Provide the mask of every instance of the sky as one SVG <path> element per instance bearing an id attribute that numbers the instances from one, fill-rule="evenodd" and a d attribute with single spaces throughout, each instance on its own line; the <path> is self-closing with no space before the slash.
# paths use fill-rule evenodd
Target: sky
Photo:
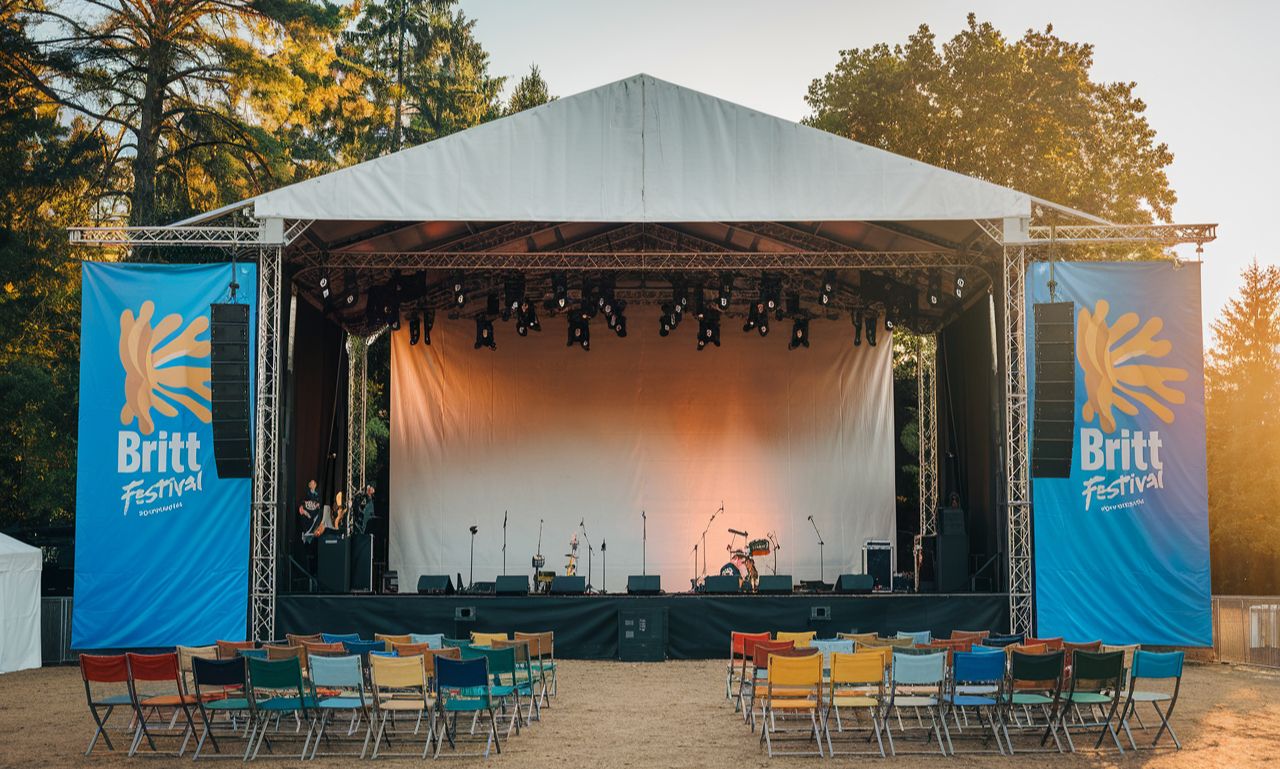
<path id="1" fill-rule="evenodd" d="M 648 0 L 637 4 L 594 0 L 462 0 L 461 8 L 476 21 L 475 34 L 491 56 L 491 73 L 518 79 L 536 62 L 555 95 L 566 96 L 642 72 L 794 121 L 810 114 L 804 98 L 811 81 L 832 70 L 842 49 L 866 47 L 879 42 L 902 43 L 923 22 L 943 41 L 964 27 L 969 10 L 1013 37 L 1051 23 L 1060 38 L 1095 45 L 1094 80 L 1137 82 L 1136 94 L 1146 102 L 1148 120 L 1176 158 L 1167 171 L 1178 197 L 1173 219 L 1185 223 L 1218 222 L 1218 240 L 1204 247 L 1203 308 L 1206 329 L 1238 288 L 1240 272 L 1251 261 L 1279 263 L 1280 250 L 1264 236 L 1280 202 L 1280 153 L 1280 46 L 1274 32 L 1280 25 L 1280 2 L 1077 1 L 1062 3 L 901 0 L 881 1 Z M 1178 252 L 1194 259 L 1194 246 Z"/>

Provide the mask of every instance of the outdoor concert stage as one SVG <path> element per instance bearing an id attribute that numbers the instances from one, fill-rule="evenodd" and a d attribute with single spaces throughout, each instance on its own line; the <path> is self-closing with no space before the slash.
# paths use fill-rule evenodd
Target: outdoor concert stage
<path id="1" fill-rule="evenodd" d="M 563 596 L 281 595 L 277 599 L 276 629 L 281 638 L 287 633 L 356 633 L 371 639 L 374 633 L 442 633 L 454 637 L 465 637 L 471 632 L 554 631 L 556 657 L 586 659 L 614 659 L 618 657 L 620 614 L 631 609 L 647 616 L 650 611 L 666 612 L 666 657 L 672 659 L 722 658 L 731 631 L 815 630 L 819 637 L 834 637 L 837 632 L 874 631 L 890 635 L 900 630 L 929 630 L 944 637 L 953 629 L 989 629 L 1000 632 L 1008 627 L 1008 594 L 923 594 L 881 593 L 868 595 L 802 594 L 771 596 L 749 595 L 704 595 L 684 593 L 653 596 L 606 595 Z M 471 608 L 471 620 L 457 618 Z"/>

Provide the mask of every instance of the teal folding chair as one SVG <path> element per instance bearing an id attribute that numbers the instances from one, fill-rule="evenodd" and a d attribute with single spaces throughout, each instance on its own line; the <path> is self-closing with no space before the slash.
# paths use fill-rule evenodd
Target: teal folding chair
<path id="1" fill-rule="evenodd" d="M 1109 733 L 1120 753 L 1124 752 L 1114 724 L 1122 698 L 1122 683 L 1124 676 L 1124 652 L 1099 653 L 1075 650 L 1073 654 L 1073 667 L 1069 690 L 1065 696 L 1061 713 L 1063 731 L 1073 753 L 1075 748 L 1070 732 L 1071 725 L 1066 717 L 1071 707 L 1078 715 L 1080 706 L 1084 706 L 1086 713 L 1092 714 L 1097 710 L 1101 711 L 1102 720 L 1085 721 L 1082 716 L 1078 725 L 1085 728 L 1098 727 L 1099 733 L 1094 748 L 1099 749 L 1104 739 Z"/>
<path id="2" fill-rule="evenodd" d="M 1143 702 L 1150 703 L 1161 721 L 1161 726 L 1149 747 L 1156 747 L 1164 732 L 1168 731 L 1176 749 L 1181 750 L 1180 742 L 1169 721 L 1177 702 L 1183 670 L 1184 652 L 1158 653 L 1139 650 L 1134 653 L 1133 666 L 1129 681 L 1129 688 L 1121 722 L 1133 749 L 1138 749 L 1129 724 L 1129 717 L 1135 715 L 1138 704 Z M 1173 681 L 1172 691 L 1141 690 L 1137 688 L 1139 679 Z M 1162 711 L 1159 703 L 1168 703 Z"/>
<path id="3" fill-rule="evenodd" d="M 1058 752 L 1064 751 L 1059 736 L 1059 712 L 1065 652 L 1059 651 L 1042 654 L 1029 654 L 1018 651 L 1012 652 L 1005 690 L 1005 705 L 1001 713 L 1001 725 L 1006 744 L 1012 756 L 1015 750 L 1009 731 L 1009 723 L 1013 723 L 1015 729 L 1039 731 L 1040 725 L 1035 718 L 1035 711 L 1040 711 L 1045 729 L 1040 742 L 1042 749 L 1051 735 Z M 1026 718 L 1025 723 L 1017 718 L 1018 711 Z"/>
<path id="4" fill-rule="evenodd" d="M 364 640 L 357 633 L 343 634 L 339 634 L 321 633 L 321 639 L 324 643 L 331 644 L 335 643 L 358 642 Z"/>
<path id="5" fill-rule="evenodd" d="M 308 724 L 307 736 L 311 734 L 312 713 L 315 709 L 315 700 L 306 690 L 299 659 L 261 660 L 251 657 L 247 659 L 249 672 L 248 699 L 252 720 L 250 741 L 253 749 L 248 758 L 255 760 L 265 742 L 269 751 L 274 752 L 271 742 L 267 737 L 273 718 L 276 726 L 275 734 L 279 735 L 279 722 L 284 715 L 294 715 L 299 732 L 303 723 Z M 298 758 L 305 758 L 308 745 L 304 742 Z"/>
<path id="6" fill-rule="evenodd" d="M 246 658 L 238 656 L 232 659 L 218 660 L 195 657 L 191 662 L 197 707 L 203 728 L 193 755 L 193 760 L 198 760 L 207 739 L 212 744 L 215 753 L 222 753 L 217 737 L 220 715 L 227 719 L 227 728 L 223 733 L 223 737 L 239 737 L 245 740 L 245 748 L 243 758 L 247 758 L 251 744 L 251 706 L 246 697 L 247 677 L 247 667 Z"/>
<path id="7" fill-rule="evenodd" d="M 890 699 L 888 712 L 899 709 L 899 728 L 905 733 L 900 711 L 904 708 L 913 708 L 917 716 L 922 709 L 928 713 L 931 719 L 926 737 L 936 736 L 940 751 L 945 757 L 951 749 L 950 739 L 943 709 L 947 654 L 943 652 L 934 652 L 922 654 L 908 654 L 901 650 L 895 650 L 892 663 Z M 892 756 L 898 753 L 894 740 L 890 734 L 890 747 Z"/>
<path id="8" fill-rule="evenodd" d="M 476 717 L 486 714 L 489 720 L 484 751 L 473 755 L 482 755 L 487 758 L 491 748 L 501 753 L 492 693 L 490 689 L 487 659 L 482 656 L 474 659 L 454 660 L 437 656 L 435 663 L 437 693 L 436 706 L 441 728 L 436 740 L 435 756 L 438 757 L 445 741 L 456 753 L 461 738 L 457 726 L 458 714 L 466 714 Z"/>
<path id="9" fill-rule="evenodd" d="M 373 726 L 371 696 L 366 692 L 364 675 L 360 655 L 353 654 L 345 656 L 314 656 L 309 661 L 310 681 L 315 702 L 316 717 L 313 722 L 312 733 L 308 737 L 311 747 L 308 757 L 315 759 L 321 740 L 331 744 L 328 728 L 335 715 L 346 714 L 351 717 L 351 723 L 346 736 L 351 737 L 357 724 L 366 724 L 363 741 L 358 755 L 362 758 L 366 755 Z M 338 694 L 330 696 L 316 696 L 316 690 L 337 690 Z M 337 753 L 326 753 L 322 755 L 342 755 Z"/>

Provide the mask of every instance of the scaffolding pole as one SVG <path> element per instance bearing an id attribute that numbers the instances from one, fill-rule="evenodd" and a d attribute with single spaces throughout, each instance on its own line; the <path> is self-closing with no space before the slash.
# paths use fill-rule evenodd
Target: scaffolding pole
<path id="1" fill-rule="evenodd" d="M 1028 402 L 1026 367 L 1025 281 L 1028 255 L 1024 246 L 1012 245 L 1003 248 L 1004 356 L 1005 429 L 1005 492 L 1007 523 L 1007 552 L 1010 630 L 1014 633 L 1032 633 L 1034 628 L 1032 529 L 1028 443 Z"/>
<path id="2" fill-rule="evenodd" d="M 280 456 L 279 410 L 280 313 L 282 250 L 279 246 L 258 247 L 257 368 L 256 372 L 255 437 L 251 537 L 251 584 L 250 637 L 265 641 L 274 639 L 277 577 L 276 553 Z"/>

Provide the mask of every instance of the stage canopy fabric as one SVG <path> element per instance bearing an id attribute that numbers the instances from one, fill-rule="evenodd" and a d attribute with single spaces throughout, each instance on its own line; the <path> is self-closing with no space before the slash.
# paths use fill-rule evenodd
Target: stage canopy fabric
<path id="1" fill-rule="evenodd" d="M 443 138 L 260 195 L 252 200 L 256 217 L 340 221 L 402 221 L 696 222 L 719 221 L 950 221 L 1030 216 L 1030 196 L 779 118 L 642 74 L 568 97 Z"/>
<path id="2" fill-rule="evenodd" d="M 772 532 L 781 546 L 776 570 L 800 580 L 861 571 L 861 548 L 866 539 L 895 539 L 892 340 L 883 335 L 878 346 L 853 346 L 848 321 L 813 320 L 811 348 L 788 351 L 789 323 L 763 338 L 726 327 L 722 347 L 697 351 L 688 329 L 664 339 L 657 334 L 658 309 L 638 307 L 628 311 L 632 334 L 618 339 L 600 322 L 594 323 L 590 352 L 566 348 L 566 333 L 559 324 L 523 339 L 498 337 L 499 350 L 474 349 L 475 324 L 469 319 L 437 320 L 430 345 L 409 346 L 407 329 L 392 334 L 390 470 L 390 564 L 409 591 L 423 573 L 469 574 L 470 524 L 479 525 L 475 543 L 475 580 L 486 581 L 501 573 L 504 511 L 508 513 L 506 565 L 509 574 L 531 574 L 541 519 L 545 569 L 564 574 L 570 539 L 583 524 L 595 550 L 593 587 L 622 591 L 627 575 L 642 573 L 642 510 L 647 514 L 647 573 L 661 575 L 664 590 L 687 590 L 694 572 L 693 551 L 712 514 L 725 505 L 706 535 L 706 568 L 715 575 L 727 561 L 731 527 L 761 539 Z M 588 574 L 587 541 L 580 541 L 578 571 Z M 755 559 L 759 573 L 772 573 L 773 554 Z M 810 515 L 825 539 L 821 554 Z M 609 574 L 602 574 L 606 542 Z"/>
<path id="3" fill-rule="evenodd" d="M 42 557 L 40 550 L 0 533 L 0 673 L 41 667 L 41 629 L 40 608 Z"/>

